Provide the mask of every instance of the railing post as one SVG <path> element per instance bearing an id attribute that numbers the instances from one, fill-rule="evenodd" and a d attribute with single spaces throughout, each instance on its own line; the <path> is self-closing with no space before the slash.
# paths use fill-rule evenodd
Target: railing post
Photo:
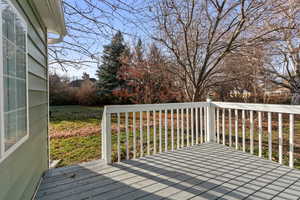
<path id="1" fill-rule="evenodd" d="M 102 125 L 101 123 L 102 129 L 102 160 L 104 160 L 106 164 L 110 164 L 111 162 L 111 151 L 112 153 L 111 144 L 111 114 L 106 112 L 108 111 L 107 110 L 105 106 L 103 113 L 102 120 Z"/>
<path id="2" fill-rule="evenodd" d="M 215 108 L 212 104 L 212 103 L 211 99 L 207 99 L 207 101 L 209 104 L 207 107 L 206 111 L 207 113 L 206 118 L 207 116 L 206 124 L 207 122 L 207 131 L 206 142 L 215 142 L 216 138 L 215 137 Z"/>

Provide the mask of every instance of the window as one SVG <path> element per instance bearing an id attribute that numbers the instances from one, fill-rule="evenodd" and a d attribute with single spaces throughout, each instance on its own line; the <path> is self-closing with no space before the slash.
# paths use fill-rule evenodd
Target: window
<path id="1" fill-rule="evenodd" d="M 0 56 L 0 148 L 1 146 L 0 155 L 0 160 L 1 160 L 12 152 L 28 138 L 28 119 L 27 76 L 27 30 L 26 23 L 15 7 L 7 0 L 0 0 L 1 16 L 1 26 L 0 30 L 1 34 L 1 50 L 2 56 Z"/>

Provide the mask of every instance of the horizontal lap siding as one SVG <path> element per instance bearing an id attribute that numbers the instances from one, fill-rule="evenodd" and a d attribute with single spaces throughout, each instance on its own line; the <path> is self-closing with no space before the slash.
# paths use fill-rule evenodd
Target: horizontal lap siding
<path id="1" fill-rule="evenodd" d="M 43 53 L 35 43 L 30 39 L 27 40 L 28 47 L 28 51 L 31 57 L 37 61 L 40 65 L 45 65 L 46 61 L 46 58 L 44 54 Z"/>
<path id="2" fill-rule="evenodd" d="M 39 149 L 38 146 L 47 144 L 42 134 L 37 134 L 17 149 L 12 156 L 8 157 L 2 169 L 2 162 L 0 171 L 6 170 L 5 176 L 6 176 L 9 184 L 5 184 L 1 185 L 1 190 L 6 192 L 6 196 L 0 200 L 11 199 L 30 199 L 38 182 L 30 182 L 34 179 L 39 179 L 43 171 L 47 166 L 44 162 L 45 162 L 44 155 L 44 151 Z M 40 128 L 38 129 L 41 133 L 47 131 Z M 28 196 L 30 198 L 24 198 L 24 196 Z"/>
<path id="3" fill-rule="evenodd" d="M 43 91 L 32 91 L 30 92 L 29 101 L 29 105 L 31 108 L 32 109 L 36 107 L 37 106 L 42 106 L 44 108 L 48 102 L 48 98 L 47 94 Z"/>
<path id="4" fill-rule="evenodd" d="M 39 63 L 29 56 L 28 57 L 28 69 L 29 73 L 30 73 L 39 77 L 43 79 L 47 79 L 47 69 Z"/>
<path id="5" fill-rule="evenodd" d="M 48 104 L 47 81 L 47 58 L 46 29 L 42 26 L 37 14 L 34 12 L 34 8 L 30 0 L 12 0 L 13 3 L 26 20 L 28 29 L 28 78 L 29 100 L 29 121 L 30 135 L 29 139 L 6 159 L 0 163 L 0 186 L 1 190 L 0 195 L 0 200 L 9 199 L 31 199 L 35 189 L 42 174 L 48 167 L 47 137 L 48 121 Z"/>
<path id="6" fill-rule="evenodd" d="M 30 73 L 29 74 L 28 79 L 29 79 L 28 81 L 29 93 L 33 91 L 44 91 L 46 94 L 47 90 L 47 84 L 46 80 L 39 77 Z"/>

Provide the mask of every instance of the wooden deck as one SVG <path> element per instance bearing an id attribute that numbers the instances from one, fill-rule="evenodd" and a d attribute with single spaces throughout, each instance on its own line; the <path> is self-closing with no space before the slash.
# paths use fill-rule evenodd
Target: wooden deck
<path id="1" fill-rule="evenodd" d="M 300 199 L 300 171 L 266 160 L 214 143 L 208 143 L 171 152 L 158 154 L 124 162 L 110 166 L 104 165 L 102 161 L 95 161 L 69 167 L 55 169 L 51 170 L 46 174 L 37 194 L 36 199 L 48 200 L 49 199 L 64 199 L 68 200 L 91 199 L 117 199 L 121 200 L 142 199 L 176 199 L 180 200 L 189 199 L 267 199 L 284 199 L 289 200 L 296 199 Z"/>

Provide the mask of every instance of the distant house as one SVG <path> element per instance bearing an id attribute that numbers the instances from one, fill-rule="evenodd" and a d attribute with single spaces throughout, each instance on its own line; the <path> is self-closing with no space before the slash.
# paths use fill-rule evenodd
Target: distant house
<path id="1" fill-rule="evenodd" d="M 48 55 L 47 44 L 60 42 L 66 34 L 62 4 L 60 0 L 0 0 L 1 35 L 0 78 L 0 200 L 28 200 L 32 198 L 38 185 L 42 175 L 49 167 L 48 128 Z"/>
<path id="2" fill-rule="evenodd" d="M 265 91 L 265 95 L 270 96 L 287 96 L 291 95 L 291 91 L 287 88 L 279 86 L 274 87 L 272 89 L 266 90 Z"/>
<path id="3" fill-rule="evenodd" d="M 78 79 L 70 82 L 69 85 L 70 87 L 79 88 L 81 87 L 84 81 L 89 80 L 91 83 L 96 84 L 96 81 L 98 81 L 94 78 L 90 78 L 85 80 L 81 79 Z"/>

